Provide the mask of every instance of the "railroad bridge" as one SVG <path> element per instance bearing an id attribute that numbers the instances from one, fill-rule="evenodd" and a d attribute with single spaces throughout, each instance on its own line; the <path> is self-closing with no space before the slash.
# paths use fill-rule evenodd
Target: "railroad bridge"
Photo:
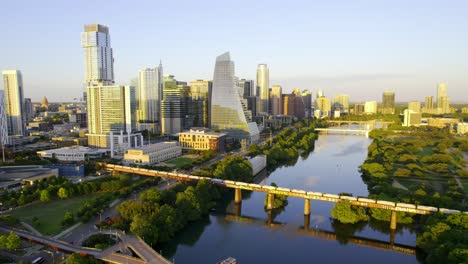
<path id="1" fill-rule="evenodd" d="M 234 189 L 234 199 L 235 203 L 242 203 L 242 190 L 246 190 L 267 193 L 267 210 L 273 209 L 274 195 L 283 195 L 300 198 L 304 199 L 304 215 L 310 215 L 311 211 L 311 200 L 315 200 L 331 202 L 349 201 L 353 205 L 371 208 L 378 208 L 392 211 L 390 225 L 391 230 L 395 230 L 397 225 L 397 217 L 396 212 L 405 212 L 424 215 L 430 214 L 438 212 L 445 214 L 452 214 L 460 211 L 451 209 L 420 205 L 371 199 L 366 197 L 355 197 L 317 192 L 264 185 L 205 177 L 196 176 L 185 174 L 168 172 L 116 165 L 113 164 L 99 163 L 102 168 L 112 171 L 128 173 L 153 177 L 158 177 L 179 180 L 177 181 L 192 182 L 202 180 L 206 180 L 216 185 Z"/>

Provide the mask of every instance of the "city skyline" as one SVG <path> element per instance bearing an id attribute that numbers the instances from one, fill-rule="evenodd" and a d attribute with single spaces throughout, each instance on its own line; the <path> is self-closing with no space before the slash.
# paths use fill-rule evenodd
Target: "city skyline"
<path id="1" fill-rule="evenodd" d="M 82 97 L 84 69 L 82 48 L 76 43 L 84 24 L 100 23 L 109 27 L 112 35 L 112 48 L 117 51 L 113 56 L 115 60 L 115 82 L 124 85 L 137 76 L 140 69 L 157 67 L 161 58 L 165 66 L 165 73 L 178 76 L 180 80 L 211 79 L 212 59 L 222 52 L 228 50 L 237 57 L 238 78 L 255 79 L 257 64 L 267 64 L 270 70 L 270 85 L 281 85 L 285 93 L 291 92 L 294 88 L 325 91 L 330 96 L 343 93 L 350 94 L 350 101 L 379 100 L 382 92 L 387 90 L 396 91 L 396 101 L 423 101 L 425 96 L 434 95 L 437 82 L 447 82 L 450 97 L 454 99 L 453 103 L 468 101 L 468 94 L 462 92 L 468 87 L 468 62 L 459 59 L 468 56 L 466 46 L 468 39 L 464 31 L 468 23 L 468 19 L 465 15 L 468 3 L 453 1 L 441 3 L 416 1 L 409 3 L 401 1 L 369 4 L 334 1 L 330 3 L 292 3 L 289 12 L 285 12 L 279 3 L 269 2 L 267 6 L 260 3 L 234 3 L 212 4 L 207 2 L 178 4 L 145 2 L 141 5 L 103 2 L 94 4 L 95 8 L 89 9 L 86 1 L 78 3 L 64 3 L 57 1 L 47 1 L 39 3 L 32 2 L 28 5 L 12 2 L 4 3 L 6 9 L 16 9 L 21 7 L 24 12 L 7 14 L 0 19 L 3 23 L 11 26 L 4 28 L 10 40 L 2 44 L 0 70 L 19 69 L 23 74 L 25 96 L 37 102 L 46 94 L 51 101 L 69 101 Z M 253 23 L 247 16 L 244 20 L 233 19 L 245 11 L 254 11 L 260 8 L 266 8 Z M 172 24 L 168 24 L 168 11 L 177 7 L 185 15 L 179 20 L 170 19 Z M 289 21 L 287 26 L 268 18 L 280 14 Z M 172 41 L 162 41 L 157 37 L 165 34 L 179 36 Z M 150 11 L 158 7 L 162 16 L 149 16 Z M 103 18 L 101 11 L 104 7 L 114 15 Z M 137 20 L 127 16 L 128 12 L 141 14 Z M 180 40 L 198 37 L 196 42 Z M 54 38 L 43 37 L 50 32 L 54 34 Z M 214 21 L 221 21 L 220 25 L 215 25 Z M 443 19 L 432 19 L 441 15 Z M 196 11 L 204 12 L 202 17 Z M 338 4 L 344 8 L 335 8 Z"/>

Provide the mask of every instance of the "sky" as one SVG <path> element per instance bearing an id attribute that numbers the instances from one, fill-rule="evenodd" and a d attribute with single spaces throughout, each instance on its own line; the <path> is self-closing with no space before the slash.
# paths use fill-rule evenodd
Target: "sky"
<path id="1" fill-rule="evenodd" d="M 315 93 L 322 89 L 328 98 L 340 93 L 350 94 L 350 101 L 381 100 L 383 91 L 395 91 L 397 101 L 423 100 L 426 95 L 436 96 L 437 82 L 447 82 L 450 102 L 468 102 L 468 0 L 454 0 L 370 0 L 366 1 L 346 0 L 313 1 L 281 0 L 192 1 L 90 0 L 71 1 L 55 0 L 17 0 L 2 2 L 0 20 L 2 36 L 0 40 L 0 70 L 17 69 L 22 72 L 25 96 L 37 102 L 46 95 L 50 102 L 67 101 L 82 97 L 84 73 L 84 52 L 80 45 L 80 37 L 84 24 L 99 23 L 109 27 L 115 61 L 114 65 L 116 84 L 128 85 L 142 68 L 156 67 L 162 59 L 165 74 L 175 75 L 178 80 L 212 79 L 216 56 L 229 50 L 235 63 L 237 77 L 255 80 L 257 64 L 266 63 L 270 70 L 270 85 L 278 84 L 283 87 L 283 93 L 289 93 L 295 88 L 308 89 Z"/>

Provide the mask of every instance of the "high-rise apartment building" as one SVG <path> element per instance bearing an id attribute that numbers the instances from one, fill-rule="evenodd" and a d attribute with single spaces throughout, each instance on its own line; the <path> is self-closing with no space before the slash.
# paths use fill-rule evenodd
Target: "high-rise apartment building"
<path id="1" fill-rule="evenodd" d="M 259 98 L 258 103 L 257 112 L 260 114 L 268 114 L 269 102 L 269 70 L 266 64 L 259 64 L 257 70 L 257 80 L 256 78 L 257 92 L 258 90 L 257 97 Z"/>
<path id="2" fill-rule="evenodd" d="M 408 104 L 408 110 L 409 110 L 415 113 L 420 113 L 421 111 L 421 103 L 418 101 L 410 101 Z"/>
<path id="3" fill-rule="evenodd" d="M 300 118 L 306 117 L 305 116 L 305 109 L 303 99 L 302 99 L 300 91 L 297 89 L 295 94 L 294 90 L 293 93 L 283 95 L 283 114 L 285 115 L 294 116 Z"/>
<path id="4" fill-rule="evenodd" d="M 434 97 L 432 96 L 426 96 L 425 99 L 424 111 L 422 112 L 429 113 L 434 113 Z"/>
<path id="5" fill-rule="evenodd" d="M 331 111 L 331 102 L 329 98 L 323 96 L 321 97 L 316 99 L 316 107 L 318 110 L 325 111 Z"/>
<path id="6" fill-rule="evenodd" d="M 250 122 L 246 116 L 236 82 L 234 62 L 231 61 L 229 51 L 216 58 L 216 62 L 214 71 L 212 95 L 211 96 L 211 127 L 214 129 L 219 129 L 230 136 L 237 139 L 245 139 L 256 142 L 259 138 L 259 131 L 256 123 Z"/>
<path id="7" fill-rule="evenodd" d="M 9 140 L 8 139 L 8 126 L 6 108 L 5 95 L 3 90 L 0 90 L 0 143 L 2 147 L 7 144 L 8 144 Z"/>
<path id="8" fill-rule="evenodd" d="M 440 114 L 450 113 L 450 105 L 449 98 L 447 94 L 447 85 L 448 84 L 440 82 L 442 83 L 438 83 L 437 90 L 437 113 Z"/>
<path id="9" fill-rule="evenodd" d="M 356 115 L 360 115 L 365 113 L 365 104 L 363 103 L 356 103 L 354 106 L 354 114 Z"/>
<path id="10" fill-rule="evenodd" d="M 383 93 L 382 100 L 382 111 L 381 109 L 382 114 L 394 114 L 395 112 L 395 93 L 393 92 L 387 91 Z"/>
<path id="11" fill-rule="evenodd" d="M 210 118 L 211 100 L 208 99 L 211 97 L 212 87 L 213 81 L 203 80 L 190 81 L 190 102 L 188 106 L 188 112 L 194 117 L 193 124 L 194 127 L 203 127 L 207 128 L 210 127 Z"/>
<path id="12" fill-rule="evenodd" d="M 129 134 L 136 128 L 135 116 L 136 112 L 136 103 L 135 88 L 131 86 L 90 86 L 87 89 L 88 125 L 88 145 L 96 147 L 103 147 L 108 148 L 110 145 L 109 134 L 112 132 L 120 133 L 121 132 Z"/>
<path id="13" fill-rule="evenodd" d="M 163 68 L 161 63 L 158 68 L 150 68 L 144 69 L 139 72 L 138 85 L 136 90 L 137 110 L 137 120 L 142 123 L 153 123 L 160 120 L 160 106 L 163 89 Z"/>
<path id="14" fill-rule="evenodd" d="M 282 87 L 279 85 L 273 85 L 272 88 L 270 95 L 271 109 L 271 114 L 274 115 L 281 115 L 283 111 L 282 110 Z"/>
<path id="15" fill-rule="evenodd" d="M 349 95 L 343 94 L 339 94 L 334 96 L 333 104 L 333 108 L 334 110 L 338 110 L 338 108 L 341 112 L 342 113 L 348 113 L 349 111 Z"/>
<path id="16" fill-rule="evenodd" d="M 6 111 L 8 127 L 8 136 L 21 136 L 25 135 L 25 123 L 24 106 L 23 85 L 21 72 L 17 70 L 8 70 L 2 72 L 3 76 L 4 89 L 5 93 Z"/>
<path id="17" fill-rule="evenodd" d="M 85 87 L 101 85 L 110 85 L 114 84 L 114 71 L 113 64 L 114 60 L 110 43 L 110 36 L 108 27 L 98 24 L 89 24 L 84 26 L 84 32 L 81 33 L 81 44 L 85 52 Z"/>

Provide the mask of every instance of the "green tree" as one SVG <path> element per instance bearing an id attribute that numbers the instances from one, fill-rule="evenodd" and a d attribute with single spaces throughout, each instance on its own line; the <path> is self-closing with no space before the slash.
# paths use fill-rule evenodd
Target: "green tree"
<path id="1" fill-rule="evenodd" d="M 67 189 L 66 189 L 62 187 L 58 190 L 57 195 L 58 197 L 62 199 L 67 198 L 68 198 L 69 193 L 68 193 Z"/>
<path id="2" fill-rule="evenodd" d="M 5 249 L 7 248 L 7 242 L 8 236 L 6 235 L 0 235 L 0 248 Z"/>
<path id="3" fill-rule="evenodd" d="M 407 169 L 403 168 L 398 168 L 394 173 L 395 176 L 403 177 L 407 177 L 411 175 L 411 171 Z"/>
<path id="4" fill-rule="evenodd" d="M 365 174 L 375 177 L 380 178 L 384 178 L 388 176 L 385 174 L 386 170 L 385 170 L 384 166 L 378 163 L 363 163 L 365 164 L 361 165 L 361 171 Z"/>
<path id="5" fill-rule="evenodd" d="M 62 226 L 70 226 L 74 224 L 75 220 L 72 212 L 68 211 L 64 214 L 64 216 L 62 222 L 61 221 Z"/>
<path id="6" fill-rule="evenodd" d="M 331 211 L 331 214 L 333 218 L 341 222 L 342 223 L 352 224 L 356 223 L 360 221 L 367 221 L 369 218 L 365 212 L 364 208 L 352 206 L 350 202 L 346 200 L 341 200 L 343 201 L 338 202 Z"/>
<path id="7" fill-rule="evenodd" d="M 11 231 L 8 236 L 7 239 L 6 244 L 6 248 L 10 250 L 15 250 L 20 248 L 21 246 L 21 240 L 19 236 L 13 231 Z"/>
<path id="8" fill-rule="evenodd" d="M 78 253 L 73 253 L 67 258 L 66 263 L 67 264 L 101 264 L 102 262 L 98 260 L 91 256 L 83 256 Z"/>
<path id="9" fill-rule="evenodd" d="M 47 190 L 42 190 L 40 193 L 40 201 L 42 202 L 46 202 L 50 201 L 51 198 L 50 197 L 49 191 Z"/>

